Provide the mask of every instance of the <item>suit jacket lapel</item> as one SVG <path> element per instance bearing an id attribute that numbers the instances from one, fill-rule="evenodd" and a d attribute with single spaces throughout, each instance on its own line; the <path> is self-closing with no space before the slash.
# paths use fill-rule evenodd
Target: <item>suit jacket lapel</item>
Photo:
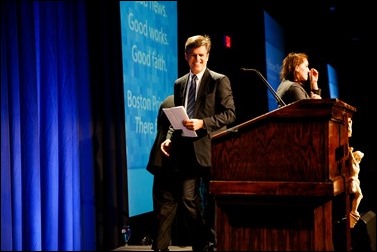
<path id="1" fill-rule="evenodd" d="M 200 103 L 202 103 L 204 98 L 202 97 L 205 96 L 205 90 L 207 90 L 207 86 L 209 85 L 210 77 L 210 75 L 208 69 L 206 69 L 204 73 L 200 82 L 200 86 L 197 95 L 197 100 L 196 100 L 194 113 L 196 113 L 198 107 L 200 107 Z"/>

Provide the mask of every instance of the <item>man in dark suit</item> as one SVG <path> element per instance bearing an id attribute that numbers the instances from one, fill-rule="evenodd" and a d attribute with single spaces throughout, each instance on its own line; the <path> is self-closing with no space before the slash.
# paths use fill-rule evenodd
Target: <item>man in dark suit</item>
<path id="1" fill-rule="evenodd" d="M 170 123 L 163 110 L 163 108 L 169 108 L 174 106 L 174 100 L 173 95 L 168 95 L 160 105 L 157 117 L 157 134 L 151 149 L 148 163 L 146 168 L 150 173 L 154 175 L 152 192 L 153 198 L 153 209 L 156 223 L 152 223 L 154 228 L 152 236 L 153 241 L 152 248 L 155 249 L 155 243 L 157 239 L 157 233 L 160 229 L 160 233 L 171 232 L 171 223 L 173 222 L 175 215 L 167 214 L 169 215 L 164 214 L 165 209 L 164 204 L 166 202 L 165 198 L 170 196 L 171 194 L 164 193 L 170 191 L 171 180 L 174 180 L 175 173 L 169 161 L 171 161 L 162 152 L 160 146 L 161 144 L 166 138 L 167 133 L 169 129 Z M 166 240 L 159 242 L 165 244 L 170 244 L 170 236 L 162 235 L 161 237 Z M 173 205 L 170 211 L 176 211 L 176 205 Z"/>
<path id="2" fill-rule="evenodd" d="M 214 213 L 209 213 L 212 217 L 205 219 L 202 206 L 205 202 L 201 199 L 208 196 L 199 192 L 202 181 L 208 193 L 211 162 L 211 135 L 216 132 L 225 130 L 229 124 L 235 121 L 236 116 L 233 95 L 229 78 L 222 74 L 209 70 L 207 64 L 211 48 L 211 39 L 207 36 L 197 35 L 188 38 L 185 44 L 185 58 L 190 68 L 190 72 L 177 79 L 174 84 L 174 106 L 184 106 L 189 114 L 191 97 L 189 93 L 191 85 L 196 86 L 193 90 L 193 117 L 182 122 L 183 126 L 196 132 L 197 137 L 187 137 L 182 134 L 182 130 L 174 130 L 171 126 L 165 140 L 161 145 L 161 150 L 171 160 L 176 172 L 176 179 L 171 182 L 171 190 L 165 194 L 170 196 L 166 197 L 165 210 L 160 212 L 165 214 L 166 223 L 171 224 L 167 216 L 176 214 L 176 210 L 172 211 L 172 206 L 176 205 L 178 200 L 181 200 L 188 216 L 192 240 L 193 251 L 201 251 L 210 250 L 215 241 L 210 227 L 212 220 Z M 166 237 L 170 237 L 170 233 L 159 228 L 155 248 L 157 250 L 166 250 L 168 245 Z"/>
<path id="3" fill-rule="evenodd" d="M 148 163 L 146 168 L 151 174 L 155 175 L 161 173 L 163 167 L 167 166 L 167 160 L 166 156 L 162 152 L 160 146 L 162 142 L 166 139 L 166 135 L 169 129 L 170 123 L 167 117 L 163 111 L 164 108 L 169 108 L 174 106 L 174 95 L 169 95 L 164 99 L 159 108 L 157 119 L 157 134 L 151 149 Z"/>

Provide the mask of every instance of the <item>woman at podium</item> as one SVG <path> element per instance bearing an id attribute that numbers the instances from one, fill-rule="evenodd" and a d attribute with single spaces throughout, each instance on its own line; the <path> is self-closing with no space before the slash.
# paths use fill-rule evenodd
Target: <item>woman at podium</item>
<path id="1" fill-rule="evenodd" d="M 305 99 L 321 99 L 321 90 L 318 86 L 318 78 L 319 72 L 314 68 L 309 68 L 308 56 L 304 53 L 296 53 L 292 52 L 287 55 L 282 62 L 282 66 L 280 74 L 280 78 L 281 82 L 278 87 L 277 93 L 282 100 L 287 104 L 300 100 Z M 307 85 L 309 82 L 309 86 Z"/>

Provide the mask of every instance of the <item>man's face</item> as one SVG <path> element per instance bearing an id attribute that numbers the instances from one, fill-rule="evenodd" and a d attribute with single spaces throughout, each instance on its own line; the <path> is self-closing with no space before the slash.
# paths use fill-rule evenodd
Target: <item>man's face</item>
<path id="1" fill-rule="evenodd" d="M 201 46 L 193 49 L 187 53 L 185 53 L 185 59 L 186 59 L 193 74 L 197 74 L 202 71 L 206 68 L 209 57 L 209 54 L 205 46 Z"/>

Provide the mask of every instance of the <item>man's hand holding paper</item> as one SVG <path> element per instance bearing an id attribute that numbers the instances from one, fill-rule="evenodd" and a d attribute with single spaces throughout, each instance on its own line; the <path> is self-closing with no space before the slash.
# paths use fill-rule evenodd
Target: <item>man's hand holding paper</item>
<path id="1" fill-rule="evenodd" d="M 183 136 L 192 137 L 196 137 L 197 135 L 195 131 L 195 120 L 200 121 L 196 119 L 189 119 L 189 118 L 184 107 L 182 106 L 175 106 L 177 107 L 165 108 L 163 109 L 164 113 L 165 113 L 174 129 L 181 129 L 183 132 Z"/>

